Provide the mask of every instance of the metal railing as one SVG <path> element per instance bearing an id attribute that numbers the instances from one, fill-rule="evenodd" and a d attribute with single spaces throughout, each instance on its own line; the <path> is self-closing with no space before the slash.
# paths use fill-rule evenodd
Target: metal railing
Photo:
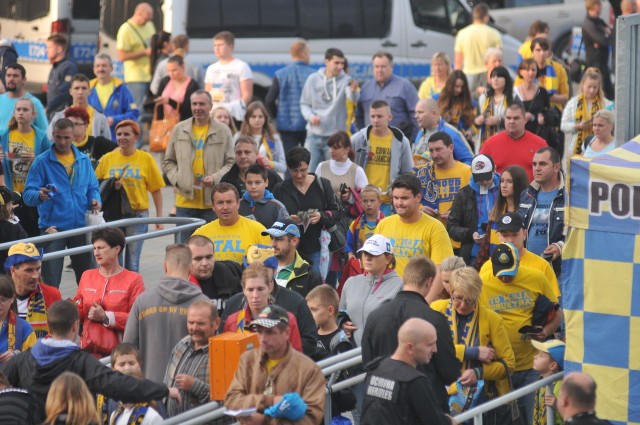
<path id="1" fill-rule="evenodd" d="M 109 227 L 115 227 L 122 228 L 134 225 L 147 224 L 175 224 L 175 226 L 167 229 L 151 231 L 143 234 L 126 237 L 126 243 L 132 242 L 160 237 L 173 234 L 177 235 L 179 232 L 198 228 L 206 223 L 204 220 L 198 218 L 180 217 L 152 217 L 148 218 L 129 218 L 110 222 L 98 225 L 87 226 L 72 230 L 63 231 L 26 239 L 19 240 L 22 242 L 31 242 L 37 245 L 59 239 L 83 234 L 90 235 L 93 231 Z M 49 260 L 87 252 L 92 252 L 93 246 L 89 244 L 80 247 L 70 248 L 45 254 L 42 260 Z M 11 242 L 0 244 L 0 250 L 5 250 L 9 248 L 18 241 Z"/>

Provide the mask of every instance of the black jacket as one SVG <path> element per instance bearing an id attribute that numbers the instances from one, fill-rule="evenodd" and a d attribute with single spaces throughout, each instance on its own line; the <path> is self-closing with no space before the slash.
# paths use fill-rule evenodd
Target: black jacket
<path id="1" fill-rule="evenodd" d="M 583 41 L 586 52 L 585 62 L 588 67 L 595 67 L 600 68 L 608 66 L 609 46 L 611 38 L 606 34 L 605 29 L 607 25 L 602 19 L 586 16 L 582 26 L 582 31 Z"/>
<path id="2" fill-rule="evenodd" d="M 48 359 L 56 359 L 39 365 L 34 356 L 34 350 L 38 352 L 38 346 L 43 343 L 39 341 L 30 351 L 21 353 L 0 366 L 0 371 L 6 375 L 12 386 L 27 389 L 40 401 L 44 403 L 52 381 L 64 372 L 69 371 L 78 374 L 85 382 L 93 394 L 101 393 L 108 397 L 125 402 L 135 403 L 165 398 L 168 394 L 168 389 L 165 385 L 146 380 L 141 380 L 113 371 L 90 354 L 77 348 L 63 347 L 48 347 Z"/>
<path id="3" fill-rule="evenodd" d="M 238 165 L 234 163 L 229 171 L 221 178 L 221 182 L 229 183 L 234 185 L 237 189 L 241 198 L 246 190 L 244 182 L 240 179 L 239 174 L 240 171 Z M 273 188 L 279 183 L 283 181 L 279 174 L 272 170 L 268 170 L 268 179 L 269 183 L 267 189 L 273 193 Z"/>
<path id="4" fill-rule="evenodd" d="M 8 388 L 0 391 L 0 416 L 2 424 L 11 425 L 40 424 L 45 419 L 44 412 L 44 404 L 35 399 L 32 394 L 25 390 L 16 388 Z"/>
<path id="5" fill-rule="evenodd" d="M 227 300 L 234 295 L 242 292 L 241 278 L 242 276 L 242 267 L 234 261 L 216 261 L 213 268 L 212 276 L 208 279 L 203 280 L 197 279 L 201 287 L 203 294 L 215 302 L 218 309 L 219 314 L 222 315 L 226 306 Z"/>
<path id="6" fill-rule="evenodd" d="M 303 353 L 311 357 L 317 350 L 317 329 L 313 318 L 305 300 L 302 296 L 292 291 L 281 287 L 274 282 L 274 291 L 272 295 L 274 299 L 274 304 L 278 305 L 291 313 L 295 316 L 298 323 L 302 345 Z M 227 300 L 226 307 L 223 313 L 219 331 L 222 332 L 227 318 L 231 314 L 238 311 L 243 308 L 245 299 L 243 292 L 233 296 Z"/>
<path id="7" fill-rule="evenodd" d="M 178 112 L 179 110 L 180 121 L 183 121 L 192 117 L 192 114 L 190 100 L 191 95 L 200 88 L 197 82 L 192 79 L 187 86 L 184 99 L 179 105 L 174 99 L 169 99 L 169 105 L 175 109 L 179 107 Z M 163 91 L 170 80 L 169 75 L 161 80 L 158 90 L 158 96 L 161 96 Z M 160 107 L 158 110 L 158 119 L 162 119 L 164 116 L 164 108 Z"/>
<path id="8" fill-rule="evenodd" d="M 433 387 L 426 376 L 418 370 L 402 362 L 387 357 L 376 361 L 370 365 L 365 383 L 364 397 L 361 421 L 362 425 L 376 424 L 395 425 L 415 424 L 424 425 L 447 425 L 452 422 L 439 410 Z"/>
<path id="9" fill-rule="evenodd" d="M 473 233 L 477 231 L 478 217 L 476 195 L 475 191 L 469 185 L 462 187 L 454 199 L 447 221 L 446 229 L 452 239 L 461 243 L 461 247 L 458 255 L 464 259 L 465 263 L 469 264 L 470 259 L 474 242 L 473 237 Z"/>
<path id="10" fill-rule="evenodd" d="M 435 388 L 438 405 L 442 407 L 442 411 L 449 412 L 448 396 L 444 386 L 455 382 L 461 375 L 461 363 L 457 360 L 450 328 L 445 316 L 431 309 L 425 299 L 418 292 L 402 290 L 398 293 L 395 299 L 379 307 L 368 316 L 363 333 L 362 344 L 362 352 L 363 364 L 367 364 L 377 357 L 392 355 L 398 346 L 397 335 L 398 329 L 407 320 L 414 317 L 421 318 L 429 322 L 437 329 L 437 350 L 429 364 L 418 366 L 418 369 L 427 375 Z"/>

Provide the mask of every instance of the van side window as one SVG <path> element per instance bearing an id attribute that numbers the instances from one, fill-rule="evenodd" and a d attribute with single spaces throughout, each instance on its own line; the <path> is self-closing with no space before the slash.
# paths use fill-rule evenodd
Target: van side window
<path id="1" fill-rule="evenodd" d="M 457 0 L 411 0 L 411 5 L 413 20 L 416 26 L 426 30 L 434 30 L 447 33 L 454 33 L 457 26 L 459 28 L 458 17 L 466 19 L 466 15 L 464 10 Z"/>
<path id="2" fill-rule="evenodd" d="M 381 38 L 387 36 L 390 30 L 392 0 L 247 0 L 240 2 L 229 0 L 190 0 L 188 4 L 186 32 L 190 38 L 210 38 L 223 29 L 233 32 L 236 37 L 299 37 L 307 39 L 353 38 Z"/>
<path id="3" fill-rule="evenodd" d="M 72 7 L 72 17 L 76 19 L 100 19 L 100 0 L 74 0 Z"/>
<path id="4" fill-rule="evenodd" d="M 527 7 L 547 5 L 556 4 L 562 4 L 564 0 L 489 0 L 487 3 L 491 10 L 502 9 L 506 8 Z"/>
<path id="5" fill-rule="evenodd" d="M 41 18 L 46 16 L 49 14 L 50 6 L 50 0 L 15 1 L 5 0 L 0 0 L 0 17 L 5 18 L 24 21 L 29 21 Z"/>

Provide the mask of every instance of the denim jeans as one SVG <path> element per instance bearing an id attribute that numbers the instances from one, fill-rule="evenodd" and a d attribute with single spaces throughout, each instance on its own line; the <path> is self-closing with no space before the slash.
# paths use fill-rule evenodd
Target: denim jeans
<path id="1" fill-rule="evenodd" d="M 144 112 L 143 107 L 145 97 L 150 87 L 150 83 L 146 82 L 128 82 L 126 84 L 133 97 L 137 107 L 140 112 L 139 117 L 137 121 L 140 126 L 141 134 L 136 144 L 136 148 L 141 148 L 144 144 L 145 139 L 143 134 L 142 117 Z"/>
<path id="2" fill-rule="evenodd" d="M 324 280 L 325 276 L 322 276 L 320 269 L 320 259 L 321 255 L 320 251 L 318 251 L 314 253 L 305 253 L 300 255 L 302 255 L 304 259 L 308 261 L 312 269 L 318 273 L 322 278 Z"/>
<path id="3" fill-rule="evenodd" d="M 304 145 L 306 138 L 306 130 L 301 131 L 280 131 L 280 135 L 285 153 L 292 149 L 293 147 L 300 146 Z"/>
<path id="4" fill-rule="evenodd" d="M 329 148 L 327 144 L 329 136 L 321 136 L 310 134 L 308 134 L 306 140 L 304 147 L 310 152 L 311 156 L 308 172 L 315 173 L 317 168 L 320 163 L 326 160 L 330 160 L 330 155 Z"/>
<path id="5" fill-rule="evenodd" d="M 41 273 L 43 282 L 51 286 L 58 288 L 60 284 L 63 269 L 64 257 L 42 262 L 42 269 Z M 68 248 L 72 248 L 87 245 L 87 234 L 79 235 L 55 240 L 42 244 L 45 253 L 57 252 Z M 93 267 L 93 257 L 91 252 L 86 253 L 71 255 L 71 262 L 76 278 L 76 283 L 80 283 L 79 282 L 83 272 Z M 41 230 L 42 235 L 48 234 Z"/>
<path id="6" fill-rule="evenodd" d="M 176 207 L 176 217 L 184 217 L 199 218 L 203 219 L 208 223 L 215 219 L 215 215 L 211 209 L 200 209 L 190 208 Z M 178 235 L 178 242 L 183 243 L 187 238 L 191 236 L 194 230 L 189 230 L 185 231 L 181 231 Z"/>
<path id="7" fill-rule="evenodd" d="M 532 369 L 513 372 L 512 377 L 514 389 L 516 389 L 524 387 L 539 380 L 541 374 Z M 517 400 L 521 413 L 524 417 L 527 424 L 532 425 L 535 396 L 535 392 L 534 392 Z"/>
<path id="8" fill-rule="evenodd" d="M 124 267 L 128 270 L 138 273 L 139 271 L 139 262 L 144 240 L 128 243 L 124 252 Z M 148 224 L 136 224 L 122 229 L 126 236 L 133 236 L 147 233 L 148 229 Z M 145 218 L 149 217 L 149 210 L 141 211 L 135 214 L 133 218 Z"/>

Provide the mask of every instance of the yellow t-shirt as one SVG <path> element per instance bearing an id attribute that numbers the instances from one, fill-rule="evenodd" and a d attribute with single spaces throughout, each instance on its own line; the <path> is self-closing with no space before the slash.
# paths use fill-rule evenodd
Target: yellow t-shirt
<path id="1" fill-rule="evenodd" d="M 389 196 L 385 193 L 389 190 L 390 182 L 390 171 L 391 147 L 393 135 L 391 131 L 388 131 L 388 135 L 383 137 L 378 137 L 371 131 L 369 140 L 371 148 L 370 153 L 371 157 L 367 163 L 365 170 L 369 183 L 378 187 L 382 190 L 383 194 L 381 199 L 382 203 L 389 203 Z"/>
<path id="2" fill-rule="evenodd" d="M 442 91 L 437 87 L 435 79 L 433 76 L 429 76 L 422 82 L 420 86 L 418 91 L 418 95 L 419 99 L 428 99 L 433 97 L 433 95 L 438 94 Z"/>
<path id="3" fill-rule="evenodd" d="M 73 167 L 75 160 L 75 156 L 72 150 L 68 154 L 64 154 L 64 155 L 59 153 L 54 149 L 55 154 L 59 162 L 64 166 L 65 170 L 72 179 Z"/>
<path id="4" fill-rule="evenodd" d="M 95 109 L 87 104 L 86 110 L 89 115 L 89 123 L 86 128 L 86 136 L 88 137 L 93 135 L 93 124 Z"/>
<path id="5" fill-rule="evenodd" d="M 200 126 L 193 124 L 192 128 L 193 134 L 193 143 L 195 150 L 195 156 L 192 165 L 194 176 L 194 184 L 193 199 L 189 199 L 185 197 L 178 192 L 176 194 L 176 206 L 183 208 L 205 209 L 208 208 L 205 204 L 202 180 L 205 174 L 204 161 L 204 145 L 208 132 L 209 127 L 208 123 L 204 126 Z"/>
<path id="6" fill-rule="evenodd" d="M 222 226 L 218 219 L 200 227 L 192 235 L 201 235 L 210 238 L 214 244 L 216 256 L 216 260 L 230 260 L 242 264 L 247 248 L 252 245 L 257 244 L 270 245 L 270 236 L 261 236 L 261 232 L 265 231 L 265 227 L 256 221 L 240 216 L 238 221 L 234 225 L 228 226 Z"/>
<path id="7" fill-rule="evenodd" d="M 279 364 L 281 363 L 283 359 L 274 359 L 268 358 L 265 363 L 265 367 L 268 375 L 269 374 L 270 374 L 273 369 Z"/>
<path id="8" fill-rule="evenodd" d="M 28 161 L 23 161 L 20 156 L 21 153 L 35 153 L 35 132 L 32 128 L 29 133 L 21 133 L 16 129 L 9 132 L 8 152 L 6 152 L 7 158 L 10 162 L 11 171 L 11 175 L 13 190 L 22 193 L 24 190 L 27 174 L 32 162 Z"/>
<path id="9" fill-rule="evenodd" d="M 98 98 L 103 110 L 105 109 L 110 98 L 115 88 L 115 84 L 112 78 L 107 84 L 102 84 L 98 82 L 95 86 L 96 91 Z"/>
<path id="10" fill-rule="evenodd" d="M 132 209 L 137 210 L 145 210 L 149 208 L 148 192 L 154 192 L 165 186 L 162 176 L 151 154 L 137 149 L 131 156 L 124 156 L 119 148 L 104 155 L 95 171 L 96 175 L 98 179 L 103 179 L 122 176 L 121 181 L 130 202 Z"/>
<path id="11" fill-rule="evenodd" d="M 518 53 L 519 54 L 522 60 L 527 59 L 533 57 L 533 54 L 530 47 L 532 39 L 528 38 L 519 46 Z"/>
<path id="12" fill-rule="evenodd" d="M 477 74 L 486 72 L 486 67 L 484 63 L 484 54 L 489 47 L 502 48 L 502 38 L 499 31 L 485 24 L 474 23 L 460 30 L 456 36 L 454 48 L 455 53 L 463 53 L 463 72 L 466 74 Z"/>
<path id="13" fill-rule="evenodd" d="M 396 261 L 396 271 L 401 277 L 408 261 L 413 257 L 423 255 L 432 259 L 437 266 L 443 259 L 453 255 L 453 251 L 448 234 L 443 224 L 438 220 L 423 213 L 421 217 L 416 223 L 403 223 L 398 215 L 392 215 L 381 220 L 376 229 L 376 233 L 383 235 L 391 240 Z"/>
<path id="14" fill-rule="evenodd" d="M 537 352 L 529 340 L 523 340 L 518 330 L 526 325 L 531 325 L 536 301 L 539 295 L 544 295 L 553 302 L 558 301 L 546 277 L 541 271 L 520 265 L 514 280 L 508 284 L 504 283 L 494 276 L 491 261 L 485 263 L 480 272 L 483 285 L 480 302 L 501 316 L 514 352 L 516 361 L 515 371 L 531 369 L 533 364 L 533 358 Z"/>
<path id="15" fill-rule="evenodd" d="M 117 34 L 117 49 L 129 52 L 135 52 L 143 50 L 149 47 L 151 38 L 156 32 L 155 26 L 152 21 L 148 21 L 145 25 L 141 26 L 136 25 L 129 20 L 121 25 Z M 149 56 L 143 56 L 136 59 L 124 61 L 124 78 L 125 82 L 150 82 L 152 77 L 151 73 Z"/>
<path id="16" fill-rule="evenodd" d="M 449 169 L 435 169 L 435 183 L 438 189 L 438 211 L 442 214 L 447 213 L 451 208 L 455 197 L 461 188 L 469 184 L 471 176 L 471 167 L 461 162 L 456 161 L 454 166 Z M 461 247 L 461 243 L 457 241 L 451 240 L 452 247 L 456 249 Z M 442 220 L 444 225 L 446 226 L 446 220 Z"/>

